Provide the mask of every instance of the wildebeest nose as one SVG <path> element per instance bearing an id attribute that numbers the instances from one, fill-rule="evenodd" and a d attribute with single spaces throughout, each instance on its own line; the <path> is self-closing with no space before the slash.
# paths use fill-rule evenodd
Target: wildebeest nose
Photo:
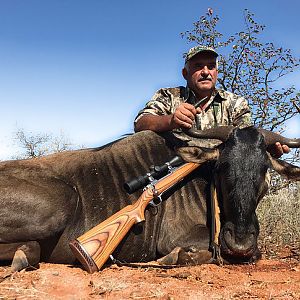
<path id="1" fill-rule="evenodd" d="M 223 237 L 226 244 L 226 245 L 232 254 L 239 255 L 246 255 L 255 249 L 256 245 L 256 232 L 254 226 L 251 225 L 249 228 L 238 228 L 241 230 L 238 230 L 234 224 L 230 223 L 228 223 L 227 225 L 226 223 L 223 233 Z"/>

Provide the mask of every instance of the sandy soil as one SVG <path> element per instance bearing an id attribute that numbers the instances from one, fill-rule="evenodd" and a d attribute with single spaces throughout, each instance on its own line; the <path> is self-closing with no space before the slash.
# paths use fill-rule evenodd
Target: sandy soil
<path id="1" fill-rule="evenodd" d="M 300 264 L 299 255 L 286 247 L 277 258 L 270 259 L 264 258 L 255 264 L 222 266 L 211 265 L 193 266 L 170 269 L 158 269 L 151 266 L 144 268 L 119 267 L 114 265 L 94 274 L 90 274 L 78 267 L 63 265 L 41 263 L 39 269 L 17 273 L 0 283 L 0 299 L 133 299 L 245 299 L 300 299 Z M 7 271 L 8 267 L 0 267 L 0 277 Z"/>

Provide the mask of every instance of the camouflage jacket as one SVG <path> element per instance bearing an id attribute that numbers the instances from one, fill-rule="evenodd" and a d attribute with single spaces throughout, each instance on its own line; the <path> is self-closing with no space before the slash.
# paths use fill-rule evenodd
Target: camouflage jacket
<path id="1" fill-rule="evenodd" d="M 253 125 L 252 124 L 251 119 L 251 113 L 247 102 L 244 98 L 227 91 L 216 89 L 209 100 L 206 109 L 201 113 L 197 114 L 194 122 L 193 127 L 199 129 L 205 129 L 223 125 L 233 125 L 241 128 Z M 172 114 L 181 103 L 186 102 L 193 104 L 197 101 L 193 91 L 188 88 L 180 86 L 181 87 L 169 88 L 164 88 L 157 91 L 152 98 L 138 114 L 134 121 L 137 122 L 142 116 L 147 114 L 160 115 Z M 214 140 L 199 141 L 185 135 L 181 129 L 174 129 L 173 134 L 181 140 L 186 141 L 190 145 L 197 145 L 203 147 L 208 147 L 210 148 L 220 143 Z"/>

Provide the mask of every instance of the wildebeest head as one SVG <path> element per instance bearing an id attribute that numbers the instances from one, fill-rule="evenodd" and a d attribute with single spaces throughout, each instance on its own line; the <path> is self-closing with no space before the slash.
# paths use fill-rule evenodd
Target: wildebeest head
<path id="1" fill-rule="evenodd" d="M 203 163 L 208 158 L 213 157 L 217 157 L 214 171 L 219 198 L 219 202 L 221 213 L 221 231 L 219 237 L 222 257 L 226 260 L 232 262 L 241 262 L 254 260 L 259 257 L 259 252 L 257 246 L 257 240 L 259 232 L 259 226 L 257 217 L 255 211 L 260 199 L 265 195 L 268 186 L 266 178 L 268 168 L 272 167 L 281 174 L 293 179 L 300 179 L 300 168 L 274 158 L 269 154 L 267 150 L 278 141 L 291 147 L 300 147 L 300 139 L 288 139 L 269 131 L 252 127 L 241 129 L 230 126 L 219 127 L 219 128 L 201 131 L 191 131 L 188 133 L 194 137 L 203 138 L 212 138 L 220 140 L 224 142 L 216 149 L 206 150 L 194 147 L 186 147 L 178 149 L 179 154 L 187 161 Z"/>

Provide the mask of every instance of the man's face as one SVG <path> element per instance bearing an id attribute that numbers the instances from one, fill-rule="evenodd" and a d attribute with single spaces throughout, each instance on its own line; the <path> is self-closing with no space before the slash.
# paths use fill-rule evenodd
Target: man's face
<path id="1" fill-rule="evenodd" d="M 183 70 L 183 75 L 186 80 L 188 85 L 194 92 L 198 96 L 203 97 L 211 94 L 215 87 L 217 79 L 218 74 L 216 61 L 216 57 L 212 54 L 208 52 L 204 52 L 196 55 L 188 61 L 188 65 Z"/>

